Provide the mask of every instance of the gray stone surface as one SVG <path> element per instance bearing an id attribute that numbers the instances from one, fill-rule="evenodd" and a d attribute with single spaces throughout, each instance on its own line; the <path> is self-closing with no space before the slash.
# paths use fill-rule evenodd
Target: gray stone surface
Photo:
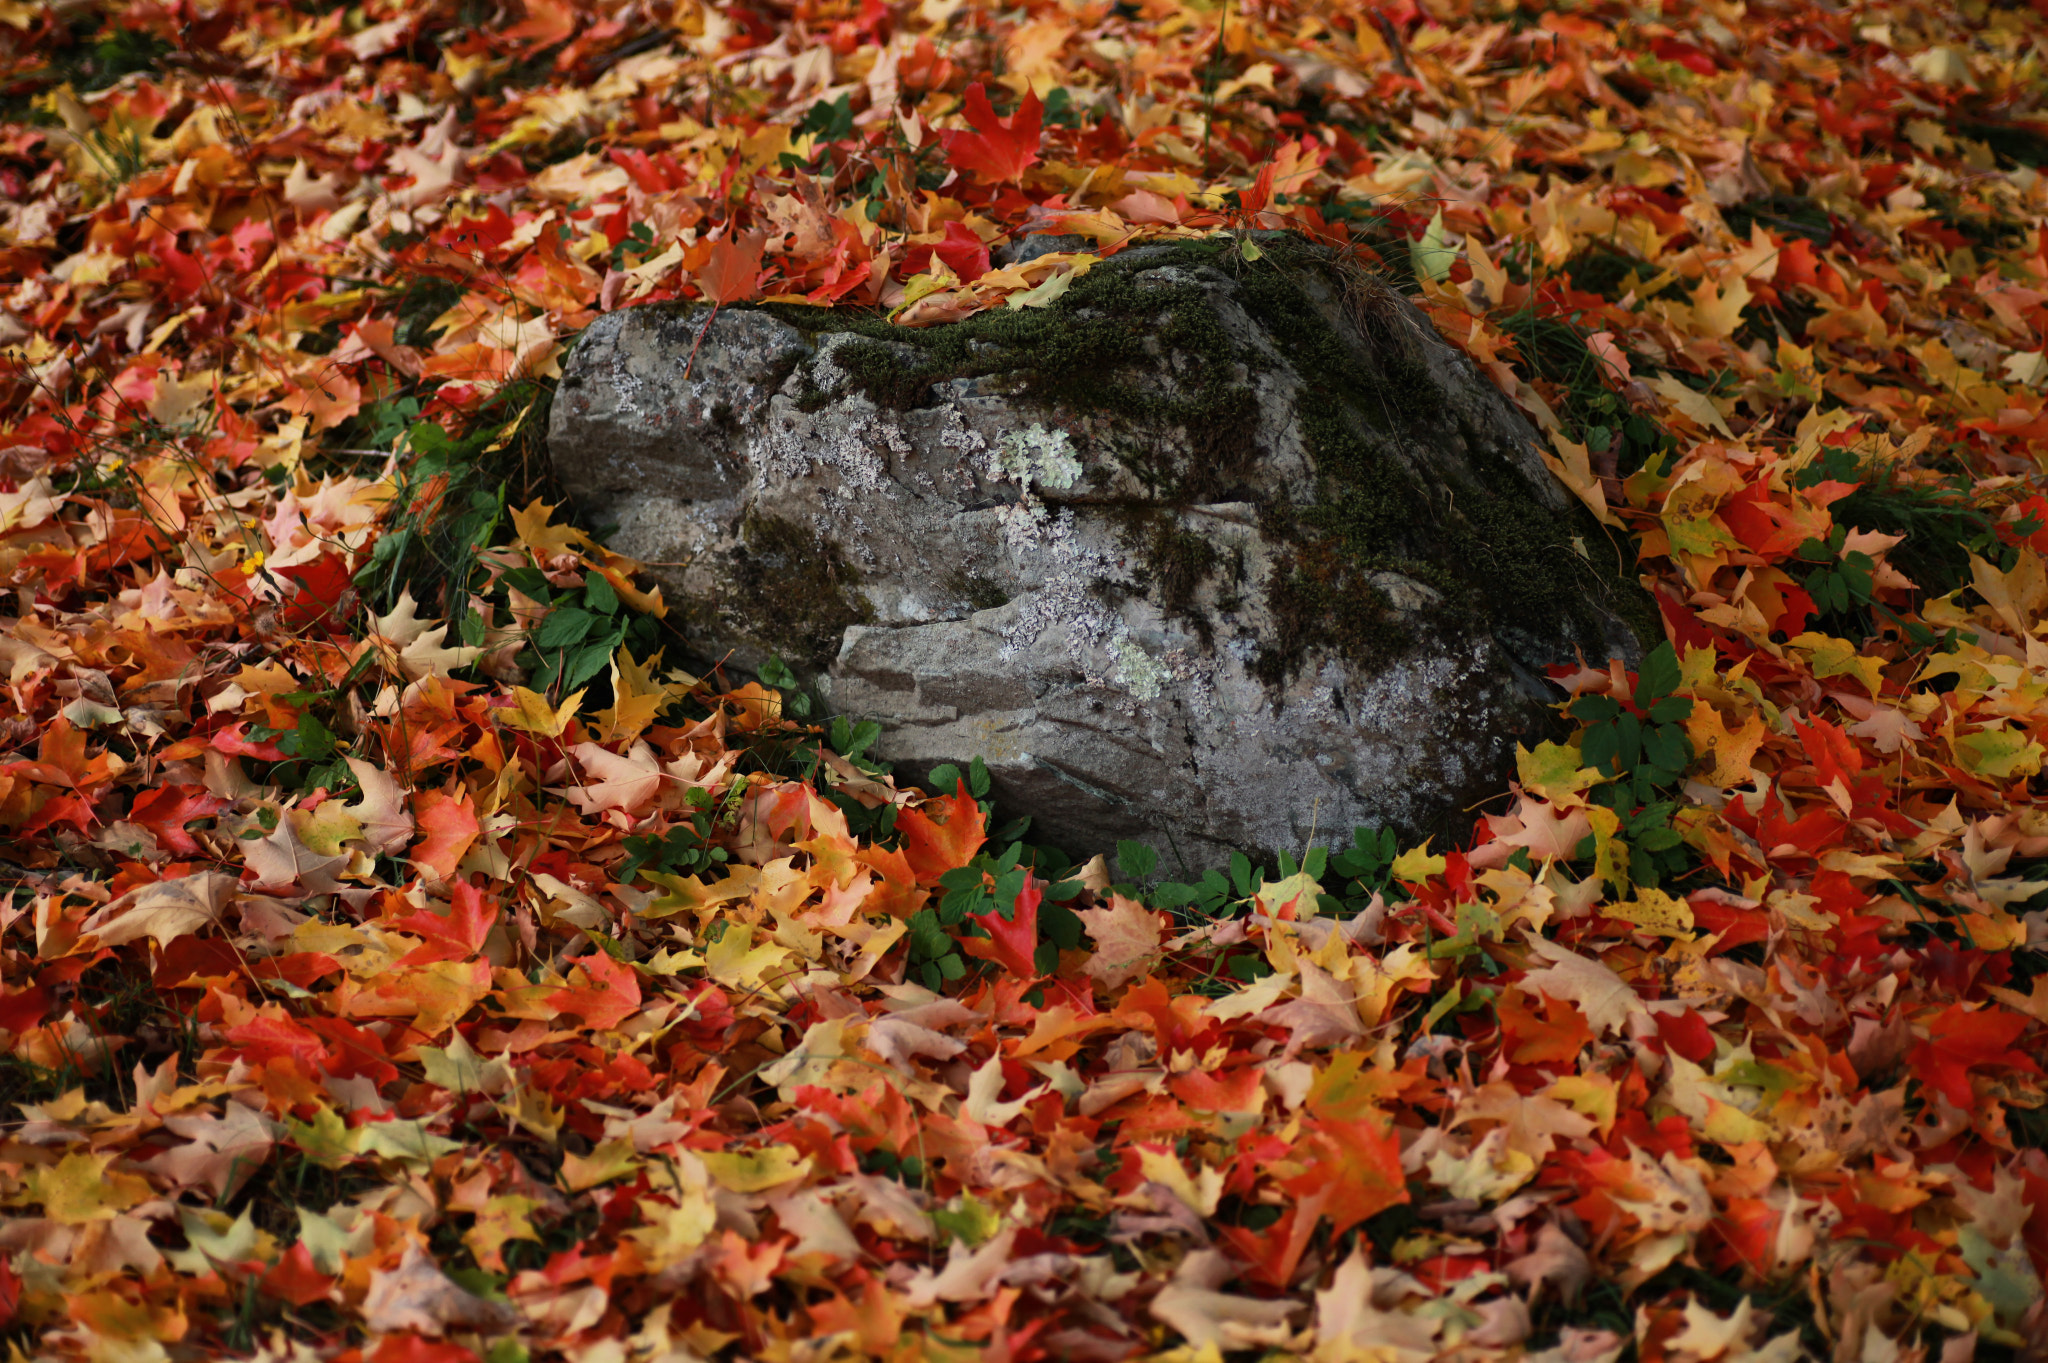
<path id="1" fill-rule="evenodd" d="M 1057 308 L 905 334 L 802 307 L 722 310 L 660 305 L 604 315 L 575 347 L 551 412 L 550 447 L 560 477 L 594 521 L 618 525 L 612 546 L 652 565 L 699 656 L 749 670 L 778 653 L 812 679 L 833 709 L 883 722 L 877 754 L 916 775 L 938 762 L 985 757 L 1004 813 L 1031 813 L 1036 835 L 1085 852 L 1136 836 L 1194 870 L 1228 855 L 1348 837 L 1354 825 L 1391 825 L 1409 837 L 1462 829 L 1475 802 L 1504 790 L 1516 741 L 1533 742 L 1551 722 L 1544 663 L 1638 653 L 1644 601 L 1613 575 L 1614 549 L 1542 466 L 1524 418 L 1394 291 L 1302 249 L 1270 249 L 1254 263 L 1218 242 L 1126 251 L 1075 285 Z"/>

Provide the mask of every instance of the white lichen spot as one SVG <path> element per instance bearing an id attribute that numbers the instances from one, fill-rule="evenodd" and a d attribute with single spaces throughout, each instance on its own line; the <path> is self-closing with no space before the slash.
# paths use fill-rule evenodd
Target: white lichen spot
<path id="1" fill-rule="evenodd" d="M 990 472 L 991 477 L 1011 480 L 1028 487 L 1033 485 L 1050 490 L 1062 490 L 1073 486 L 1082 476 L 1083 466 L 1071 437 L 1065 430 L 1049 430 L 1039 422 L 1023 430 L 1005 433 L 992 457 Z"/>
<path id="2" fill-rule="evenodd" d="M 1154 659 L 1126 632 L 1112 640 L 1110 651 L 1116 660 L 1118 670 L 1117 683 L 1138 701 L 1150 702 L 1158 697 L 1169 677 L 1167 670 Z"/>

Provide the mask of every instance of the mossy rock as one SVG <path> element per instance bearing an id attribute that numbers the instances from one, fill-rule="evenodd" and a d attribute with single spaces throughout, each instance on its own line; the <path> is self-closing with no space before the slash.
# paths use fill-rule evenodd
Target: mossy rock
<path id="1" fill-rule="evenodd" d="M 1253 261 L 1228 237 L 1129 250 L 1098 265 L 1050 308 L 1000 312 L 915 331 L 860 312 L 769 305 L 722 311 L 663 304 L 602 317 L 573 352 L 551 416 L 556 471 L 598 519 L 621 526 L 613 545 L 658 566 L 701 654 L 750 669 L 775 653 L 812 678 L 835 707 L 884 721 L 878 752 L 911 768 L 983 755 L 1009 810 L 1035 815 L 1039 834 L 1085 851 L 1123 836 L 1149 839 L 1199 867 L 1237 848 L 1263 851 L 1378 824 L 1415 836 L 1459 832 L 1473 803 L 1500 790 L 1517 741 L 1532 742 L 1552 724 L 1545 664 L 1636 654 L 1657 628 L 1614 543 L 1547 472 L 1528 423 L 1393 287 L 1304 242 L 1272 236 Z"/>

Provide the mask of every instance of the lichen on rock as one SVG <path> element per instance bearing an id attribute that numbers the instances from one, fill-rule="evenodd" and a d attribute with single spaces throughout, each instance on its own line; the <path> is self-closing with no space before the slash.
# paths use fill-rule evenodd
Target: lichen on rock
<path id="1" fill-rule="evenodd" d="M 1022 430 L 1006 432 L 999 441 L 991 470 L 992 476 L 1007 478 L 1023 486 L 1061 492 L 1074 486 L 1082 477 L 1083 467 L 1071 438 L 1065 430 L 1049 430 L 1040 423 L 1034 422 Z"/>
<path id="2" fill-rule="evenodd" d="M 1607 542 L 1540 463 L 1527 422 L 1393 289 L 1321 251 L 1285 238 L 1250 263 L 1219 239 L 1129 250 L 1097 266 L 1054 305 L 914 331 L 843 311 L 766 306 L 720 313 L 661 305 L 600 318 L 575 350 L 552 414 L 551 445 L 564 482 L 622 526 L 621 550 L 661 564 L 700 652 L 752 668 L 776 651 L 811 673 L 833 706 L 884 721 L 878 753 L 917 768 L 982 753 L 1007 803 L 1080 851 L 1126 835 L 1166 842 L 1194 861 L 1387 823 L 1411 837 L 1451 829 L 1548 720 L 1542 664 L 1628 652 L 1654 626 L 1639 592 L 1602 556 L 1575 553 L 1573 540 Z M 697 365 L 683 378 L 683 354 L 703 331 Z M 672 510 L 618 515 L 658 497 Z"/>

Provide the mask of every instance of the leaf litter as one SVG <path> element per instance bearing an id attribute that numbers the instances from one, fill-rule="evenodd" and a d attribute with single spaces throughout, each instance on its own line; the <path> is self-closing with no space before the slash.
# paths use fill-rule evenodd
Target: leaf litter
<path id="1" fill-rule="evenodd" d="M 1328 4 L 602 3 L 128 6 L 0 0 L 0 565 L 9 585 L 0 797 L 11 896 L 0 914 L 0 1077 L 16 1113 L 0 1137 L 0 1318 L 19 1357 L 142 1360 L 228 1355 L 412 1363 L 751 1358 L 1783 1360 L 2038 1357 L 2048 1348 L 2048 1102 L 2036 1056 L 2048 1014 L 2045 787 L 2048 237 L 2040 6 Z M 1654 593 L 1668 640 L 1634 671 L 1600 658 L 1555 673 L 1572 736 L 1522 751 L 1517 780 L 1459 846 L 1402 848 L 1387 834 L 1168 883 L 1141 846 L 1081 866 L 998 828 L 978 766 L 910 790 L 862 755 L 874 733 L 816 724 L 786 671 L 743 685 L 680 673 L 661 595 L 532 490 L 534 442 L 565 347 L 601 311 L 665 299 L 862 306 L 910 327 L 1053 303 L 1077 275 L 1136 241 L 1227 235 L 1240 269 L 1276 268 L 1255 229 L 1302 232 L 1397 281 L 1543 431 L 1549 460 Z M 1001 264 L 1039 232 L 1069 248 Z"/>

